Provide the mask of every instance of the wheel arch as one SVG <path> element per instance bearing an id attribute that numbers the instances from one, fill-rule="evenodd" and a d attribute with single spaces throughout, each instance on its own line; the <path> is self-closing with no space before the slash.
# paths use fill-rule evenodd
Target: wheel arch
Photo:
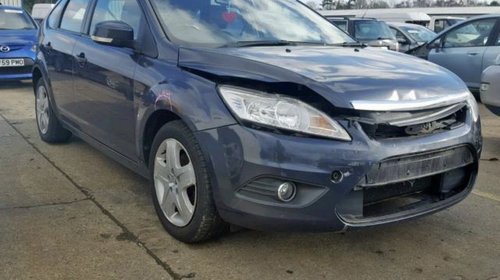
<path id="1" fill-rule="evenodd" d="M 145 166 L 149 168 L 149 160 L 151 149 L 152 144 L 154 139 L 160 128 L 171 121 L 180 120 L 186 123 L 179 115 L 167 109 L 158 109 L 150 114 L 147 118 L 144 124 L 141 135 L 142 142 L 140 145 L 141 152 L 143 156 Z M 192 128 L 188 125 L 187 126 L 191 129 Z"/>
<path id="2" fill-rule="evenodd" d="M 36 88 L 38 83 L 40 79 L 43 79 L 43 74 L 40 68 L 36 66 L 33 68 L 32 75 L 33 92 L 36 97 Z"/>

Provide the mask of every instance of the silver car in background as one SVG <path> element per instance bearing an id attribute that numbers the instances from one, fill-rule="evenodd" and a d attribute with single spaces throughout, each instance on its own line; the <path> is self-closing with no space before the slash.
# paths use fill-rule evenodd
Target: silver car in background
<path id="1" fill-rule="evenodd" d="M 432 62 L 444 67 L 450 70 L 460 77 L 467 85 L 473 93 L 478 93 L 481 82 L 481 74 L 486 68 L 495 63 L 495 59 L 500 53 L 500 40 L 499 36 L 500 26 L 500 15 L 489 15 L 472 18 L 456 25 L 438 34 L 436 38 L 423 46 L 409 52 L 412 54 L 427 59 Z"/>
<path id="2" fill-rule="evenodd" d="M 436 33 L 425 27 L 420 25 L 408 23 L 394 22 L 388 22 L 389 27 L 395 36 L 400 46 L 399 51 L 402 52 L 407 52 L 426 43 L 430 41 L 436 37 Z"/>
<path id="3" fill-rule="evenodd" d="M 488 109 L 498 116 L 500 116 L 500 54 L 499 54 L 494 65 L 489 66 L 482 74 L 482 81 L 480 91 L 481 100 L 485 104 Z"/>

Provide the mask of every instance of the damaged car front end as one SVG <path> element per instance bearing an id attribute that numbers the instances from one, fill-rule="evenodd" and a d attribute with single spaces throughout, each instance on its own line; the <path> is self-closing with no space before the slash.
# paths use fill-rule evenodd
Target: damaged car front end
<path id="1" fill-rule="evenodd" d="M 289 231 L 337 231 L 401 221 L 436 212 L 459 202 L 469 194 L 475 183 L 482 143 L 477 104 L 464 83 L 453 73 L 430 62 L 403 54 L 370 49 L 357 42 L 299 0 L 139 0 L 140 5 L 124 7 L 134 16 L 92 24 L 94 15 L 85 16 L 81 31 L 87 32 L 77 37 L 48 23 L 63 23 L 59 18 L 65 2 L 60 2 L 43 26 L 34 71 L 36 103 L 38 131 L 44 142 L 55 143 L 66 142 L 73 133 L 151 181 L 152 202 L 161 223 L 170 234 L 181 241 L 193 243 L 213 238 L 226 231 L 229 224 L 262 230 Z M 51 50 L 58 50 L 62 59 L 78 68 L 69 78 L 74 87 L 66 87 L 57 66 L 51 65 Z"/>
<path id="2" fill-rule="evenodd" d="M 217 91 L 238 123 L 196 133 L 214 170 L 213 184 L 219 186 L 214 190 L 219 212 L 224 220 L 249 228 L 268 230 L 316 231 L 340 231 L 350 227 L 363 227 L 405 220 L 441 210 L 463 200 L 472 189 L 478 172 L 478 161 L 482 144 L 477 104 L 465 85 L 453 74 L 436 65 L 397 53 L 383 53 L 361 48 L 303 47 L 265 47 L 230 49 L 180 49 L 179 64 L 183 69 L 211 80 L 217 84 Z M 313 109 L 303 109 L 302 103 Z"/>

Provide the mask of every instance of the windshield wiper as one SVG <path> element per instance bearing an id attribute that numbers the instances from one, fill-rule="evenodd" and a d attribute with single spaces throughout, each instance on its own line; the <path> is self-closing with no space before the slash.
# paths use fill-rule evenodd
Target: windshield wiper
<path id="1" fill-rule="evenodd" d="M 296 45 L 296 43 L 289 41 L 284 40 L 266 41 L 262 40 L 264 41 L 242 41 L 232 42 L 224 45 L 221 47 L 237 47 L 235 48 L 244 47 L 265 46 L 279 46 Z"/>
<path id="2" fill-rule="evenodd" d="M 350 47 L 359 47 L 363 48 L 367 47 L 367 45 L 363 43 L 359 42 L 345 42 L 338 44 L 334 44 L 335 46 Z"/>
<path id="3" fill-rule="evenodd" d="M 287 46 L 308 45 L 319 45 L 324 46 L 328 45 L 328 44 L 321 42 L 296 41 L 281 40 L 277 40 L 267 41 L 264 40 L 260 41 L 239 41 L 226 44 L 221 47 L 246 47 L 267 46 Z"/>

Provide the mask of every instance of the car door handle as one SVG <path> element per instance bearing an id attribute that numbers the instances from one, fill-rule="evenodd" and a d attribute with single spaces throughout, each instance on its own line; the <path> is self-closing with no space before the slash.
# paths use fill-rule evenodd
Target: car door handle
<path id="1" fill-rule="evenodd" d="M 474 56 L 478 55 L 478 52 L 468 52 L 467 54 L 470 56 Z"/>
<path id="2" fill-rule="evenodd" d="M 85 64 L 86 66 L 88 60 L 86 58 L 85 53 L 81 52 L 83 53 L 80 53 L 77 57 L 76 55 L 76 60 L 78 64 L 81 68 L 85 67 Z"/>

